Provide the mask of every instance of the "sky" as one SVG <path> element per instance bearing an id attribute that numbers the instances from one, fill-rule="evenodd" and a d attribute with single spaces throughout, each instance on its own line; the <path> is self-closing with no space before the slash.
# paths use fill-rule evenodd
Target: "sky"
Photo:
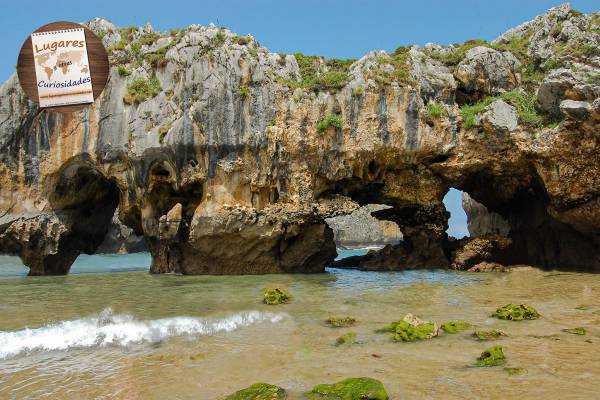
<path id="1" fill-rule="evenodd" d="M 54 0 L 47 2 L 26 0 L 16 1 L 3 0 L 0 16 L 0 47 L 4 51 L 0 62 L 0 82 L 8 79 L 14 71 L 20 47 L 29 34 L 40 26 L 55 21 L 83 22 L 97 16 L 105 17 L 119 27 L 144 24 L 149 21 L 155 29 L 166 30 L 197 24 L 205 25 L 211 22 L 228 28 L 240 35 L 251 34 L 264 46 L 273 52 L 300 53 L 311 55 L 320 55 L 330 58 L 357 58 L 372 50 L 392 51 L 400 45 L 433 43 L 448 44 L 474 39 L 492 40 L 505 31 L 535 17 L 562 2 L 547 0 L 457 0 L 453 1 L 439 0 L 397 1 L 369 0 L 298 0 L 294 1 L 274 0 L 169 1 L 161 0 L 130 1 L 120 0 L 83 1 L 77 0 Z M 460 195 L 452 192 L 446 202 L 452 214 L 451 222 L 457 226 L 451 226 L 449 233 L 455 236 L 466 230 L 460 218 Z M 571 5 L 577 10 L 587 13 L 600 11 L 600 0 L 572 0 Z"/>

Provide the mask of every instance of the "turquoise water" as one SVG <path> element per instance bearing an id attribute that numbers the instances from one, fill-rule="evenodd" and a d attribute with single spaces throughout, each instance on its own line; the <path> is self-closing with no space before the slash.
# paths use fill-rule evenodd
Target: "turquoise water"
<path id="1" fill-rule="evenodd" d="M 150 254 L 146 252 L 141 253 L 123 254 L 108 254 L 80 255 L 71 268 L 70 274 L 102 273 L 115 272 L 138 271 L 145 271 L 149 270 L 151 262 L 151 258 Z M 21 276 L 26 276 L 28 271 L 19 258 L 15 256 L 0 255 L 0 277 Z M 352 250 L 338 250 L 338 259 L 351 256 L 367 254 L 368 249 L 354 249 Z"/>

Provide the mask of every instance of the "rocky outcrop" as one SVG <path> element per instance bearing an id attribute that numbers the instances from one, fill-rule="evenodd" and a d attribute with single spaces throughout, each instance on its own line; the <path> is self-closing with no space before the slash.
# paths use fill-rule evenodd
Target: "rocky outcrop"
<path id="1" fill-rule="evenodd" d="M 395 244 L 402 240 L 402 234 L 399 229 L 397 224 L 390 221 L 380 220 L 371 215 L 372 212 L 378 211 L 389 207 L 382 205 L 369 204 L 360 208 L 352 213 L 348 215 L 332 218 L 326 220 L 327 224 L 332 228 L 337 248 L 346 248 L 376 246 L 383 246 L 387 244 Z"/>
<path id="2" fill-rule="evenodd" d="M 96 249 L 96 253 L 105 254 L 117 253 L 119 254 L 143 252 L 148 250 L 144 237 L 136 235 L 132 229 L 121 223 L 118 217 L 118 209 L 113 216 L 107 233 L 101 245 Z"/>
<path id="3" fill-rule="evenodd" d="M 469 242 L 453 242 L 446 234 L 448 215 L 442 201 L 449 188 L 458 188 L 509 223 L 509 245 L 496 255 L 503 263 L 599 270 L 600 170 L 598 99 L 599 15 L 578 14 L 565 4 L 509 32 L 491 43 L 467 41 L 464 45 L 399 48 L 394 53 L 372 52 L 355 61 L 271 53 L 250 36 L 238 36 L 226 29 L 197 25 L 161 33 L 150 27 L 118 29 L 100 18 L 89 22 L 109 48 L 112 67 L 106 89 L 91 107 L 78 113 L 52 114 L 27 101 L 14 75 L 0 90 L 0 251 L 19 254 L 34 274 L 66 273 L 78 253 L 95 253 L 105 237 L 117 207 L 119 221 L 146 239 L 153 259 L 151 272 L 214 273 L 320 272 L 336 254 L 333 233 L 324 220 L 351 213 L 365 204 L 385 204 L 392 207 L 372 213 L 376 218 L 397 223 L 404 240 L 383 250 L 376 263 L 391 269 L 450 266 L 457 251 Z M 573 107 L 565 99 L 590 103 L 590 113 L 579 113 Z"/>
<path id="4" fill-rule="evenodd" d="M 494 236 L 500 236 L 507 237 L 510 231 L 510 224 L 500 215 L 493 212 L 489 212 L 487 208 L 473 199 L 466 192 L 462 192 L 462 206 L 467 216 L 468 226 L 468 230 L 471 237 Z"/>

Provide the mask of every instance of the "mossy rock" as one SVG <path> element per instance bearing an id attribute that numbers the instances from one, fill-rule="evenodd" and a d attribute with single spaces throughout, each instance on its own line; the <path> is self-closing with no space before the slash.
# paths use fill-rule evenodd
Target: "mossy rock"
<path id="1" fill-rule="evenodd" d="M 531 320 L 539 318 L 541 316 L 538 312 L 534 307 L 524 304 L 516 305 L 518 304 L 508 304 L 498 308 L 495 313 L 491 315 L 500 319 L 517 321 L 524 320 Z"/>
<path id="2" fill-rule="evenodd" d="M 285 390 L 277 386 L 265 383 L 257 383 L 246 388 L 236 392 L 224 398 L 224 400 L 283 400 L 287 398 Z"/>
<path id="3" fill-rule="evenodd" d="M 496 340 L 503 336 L 507 336 L 504 332 L 496 330 L 484 331 L 477 330 L 472 335 L 480 340 Z"/>
<path id="4" fill-rule="evenodd" d="M 475 365 L 478 367 L 488 367 L 501 365 L 505 363 L 506 359 L 501 346 L 495 346 L 482 352 Z"/>
<path id="5" fill-rule="evenodd" d="M 510 375 L 514 376 L 517 375 L 524 375 L 528 373 L 527 369 L 516 367 L 505 367 L 504 370 L 505 371 Z"/>
<path id="6" fill-rule="evenodd" d="M 344 317 L 331 317 L 326 320 L 327 324 L 333 327 L 348 327 L 353 325 L 356 323 L 356 319 L 352 317 L 348 316 Z"/>
<path id="7" fill-rule="evenodd" d="M 473 326 L 469 323 L 465 322 L 448 322 L 441 325 L 441 329 L 443 329 L 446 333 L 450 333 L 452 334 L 461 332 L 466 330 L 472 327 Z"/>
<path id="8" fill-rule="evenodd" d="M 388 400 L 389 397 L 385 389 L 380 381 L 370 378 L 363 377 L 359 378 L 349 378 L 333 384 L 321 384 L 317 385 L 310 391 L 306 393 L 306 397 L 311 400 Z"/>
<path id="9" fill-rule="evenodd" d="M 413 341 L 430 339 L 438 335 L 438 325 L 434 322 L 428 321 L 424 321 L 411 314 L 407 314 L 402 320 L 396 321 L 376 331 L 379 333 L 387 333 L 385 332 L 393 333 L 392 339 L 395 341 Z"/>
<path id="10" fill-rule="evenodd" d="M 270 305 L 275 305 L 288 303 L 291 299 L 290 294 L 286 291 L 280 288 L 270 288 L 265 290 L 263 300 L 264 303 Z"/>
<path id="11" fill-rule="evenodd" d="M 353 332 L 349 332 L 342 335 L 336 339 L 335 345 L 338 346 L 357 343 L 356 338 L 356 333 Z"/>
<path id="12" fill-rule="evenodd" d="M 578 335 L 586 335 L 586 331 L 585 328 L 581 327 L 577 327 L 575 328 L 567 328 L 562 330 L 563 332 Z"/>

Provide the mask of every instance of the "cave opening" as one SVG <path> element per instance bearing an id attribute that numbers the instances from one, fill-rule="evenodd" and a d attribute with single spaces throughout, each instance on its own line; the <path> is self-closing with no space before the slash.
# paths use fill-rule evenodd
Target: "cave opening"
<path id="1" fill-rule="evenodd" d="M 83 155 L 74 158 L 65 163 L 56 173 L 50 176 L 43 183 L 43 188 L 55 214 L 53 228 L 56 242 L 53 249 L 38 249 L 33 242 L 30 247 L 22 248 L 19 254 L 24 264 L 29 267 L 29 275 L 63 275 L 68 273 L 72 265 L 80 254 L 94 254 L 104 239 L 120 199 L 120 192 L 115 180 L 107 177 L 94 164 L 87 156 Z"/>
<path id="2" fill-rule="evenodd" d="M 464 194 L 461 190 L 454 188 L 450 188 L 444 197 L 443 202 L 447 212 L 449 212 L 450 216 L 448 220 L 448 228 L 445 232 L 450 236 L 459 239 L 470 236 L 470 231 L 469 233 L 467 215 L 463 207 L 463 198 Z"/>
<path id="3" fill-rule="evenodd" d="M 359 208 L 352 213 L 347 215 L 333 217 L 325 220 L 328 226 L 333 230 L 334 238 L 338 255 L 336 261 L 347 257 L 363 255 L 371 251 L 378 251 L 388 245 L 396 245 L 403 239 L 401 230 L 396 222 L 377 218 L 371 213 L 393 208 L 391 206 L 383 204 L 368 204 Z"/>

